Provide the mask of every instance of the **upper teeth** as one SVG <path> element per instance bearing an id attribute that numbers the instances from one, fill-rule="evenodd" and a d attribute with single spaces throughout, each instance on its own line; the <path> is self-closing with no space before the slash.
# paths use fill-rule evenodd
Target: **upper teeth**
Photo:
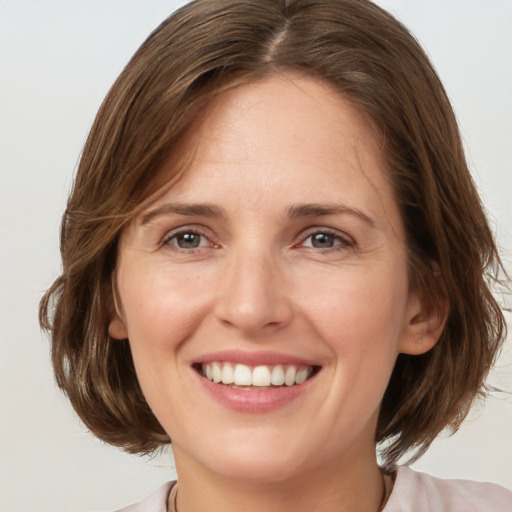
<path id="1" fill-rule="evenodd" d="M 212 362 L 202 364 L 202 374 L 215 383 L 232 384 L 239 386 L 255 386 L 259 387 L 280 386 L 284 385 L 291 386 L 304 382 L 311 374 L 313 370 L 312 366 L 281 365 L 269 366 L 263 365 L 252 367 L 242 364 L 237 364 L 226 362 Z"/>

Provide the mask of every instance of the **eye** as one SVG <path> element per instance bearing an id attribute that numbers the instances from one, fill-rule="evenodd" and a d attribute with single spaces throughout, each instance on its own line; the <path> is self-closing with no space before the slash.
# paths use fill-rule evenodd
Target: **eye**
<path id="1" fill-rule="evenodd" d="M 327 231 L 316 231 L 316 232 L 309 234 L 304 240 L 301 245 L 304 247 L 308 247 L 318 249 L 330 249 L 339 247 L 341 248 L 354 246 L 354 243 L 348 235 L 344 235 Z"/>
<path id="2" fill-rule="evenodd" d="M 169 245 L 175 248 L 185 250 L 191 250 L 206 247 L 212 247 L 214 244 L 204 235 L 196 231 L 190 230 L 184 230 L 170 234 L 162 242 L 163 245 Z"/>

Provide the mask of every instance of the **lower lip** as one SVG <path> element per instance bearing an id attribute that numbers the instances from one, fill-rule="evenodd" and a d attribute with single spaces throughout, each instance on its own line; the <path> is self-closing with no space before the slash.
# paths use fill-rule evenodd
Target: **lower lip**
<path id="1" fill-rule="evenodd" d="M 200 375 L 196 372 L 204 389 L 219 403 L 235 411 L 250 413 L 258 413 L 269 412 L 280 408 L 290 403 L 305 393 L 311 386 L 316 377 L 316 374 L 301 384 L 258 391 L 259 390 L 246 390 L 233 388 L 228 385 L 219 384 L 215 383 Z"/>

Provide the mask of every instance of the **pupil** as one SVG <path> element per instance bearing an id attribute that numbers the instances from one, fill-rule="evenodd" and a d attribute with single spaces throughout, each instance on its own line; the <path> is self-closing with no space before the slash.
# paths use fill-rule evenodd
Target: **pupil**
<path id="1" fill-rule="evenodd" d="M 200 235 L 193 233 L 186 233 L 178 235 L 177 240 L 178 246 L 181 248 L 195 248 L 199 247 L 200 241 Z"/>
<path id="2" fill-rule="evenodd" d="M 312 243 L 313 247 L 317 248 L 321 248 L 332 247 L 333 245 L 333 236 L 325 233 L 318 233 L 314 235 L 313 236 Z"/>

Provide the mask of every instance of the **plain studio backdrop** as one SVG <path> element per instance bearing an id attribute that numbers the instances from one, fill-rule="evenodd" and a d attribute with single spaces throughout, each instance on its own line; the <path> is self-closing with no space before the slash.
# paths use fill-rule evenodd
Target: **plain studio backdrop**
<path id="1" fill-rule="evenodd" d="M 49 362 L 49 341 L 38 332 L 37 307 L 41 295 L 59 273 L 58 228 L 78 158 L 96 111 L 114 79 L 151 30 L 183 2 L 163 0 L 0 0 L 0 235 L 1 239 L 0 324 L 0 512 L 69 512 L 111 510 L 134 501 L 175 476 L 170 453 L 149 460 L 127 455 L 94 439 L 76 417 L 55 385 Z M 412 30 L 432 58 L 456 109 L 474 177 L 482 194 L 510 273 L 512 245 L 512 58 L 512 0 L 436 0 L 413 2 L 406 0 L 382 0 L 378 3 L 392 12 Z M 442 477 L 456 477 L 495 481 L 512 489 L 512 398 L 501 392 L 475 408 L 461 430 L 453 438 L 441 437 L 414 467 Z M 510 340 L 489 382 L 512 392 Z"/>

